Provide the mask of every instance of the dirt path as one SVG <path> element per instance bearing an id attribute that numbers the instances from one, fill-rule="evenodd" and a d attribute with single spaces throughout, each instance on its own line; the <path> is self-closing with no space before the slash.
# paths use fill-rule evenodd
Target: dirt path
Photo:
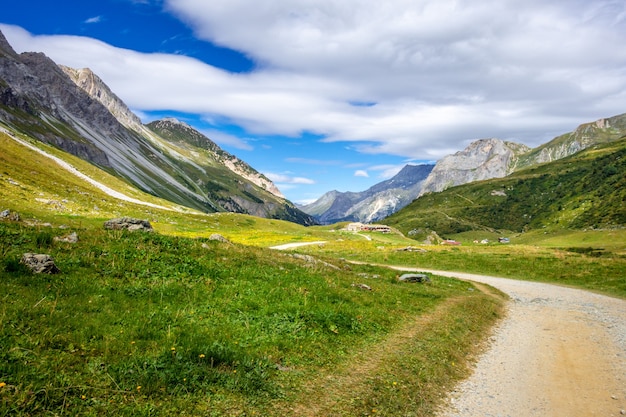
<path id="1" fill-rule="evenodd" d="M 581 290 L 554 285 L 471 274 L 399 267 L 391 267 L 398 270 L 427 272 L 487 284 L 509 295 L 511 300 L 508 304 L 506 317 L 493 332 L 488 350 L 479 358 L 472 376 L 458 386 L 450 395 L 447 405 L 438 413 L 438 417 L 464 417 L 468 416 L 495 417 L 580 417 L 601 416 L 606 417 L 626 415 L 626 301 Z"/>
<path id="2" fill-rule="evenodd" d="M 440 412 L 440 417 L 475 416 L 494 417 L 575 416 L 615 416 L 626 415 L 626 329 L 626 301 L 603 296 L 585 291 L 546 284 L 458 273 L 431 271 L 437 274 L 486 283 L 506 293 L 511 297 L 507 317 L 495 330 L 491 338 L 491 348 L 477 361 L 475 373 L 452 393 L 448 406 Z"/>
<path id="3" fill-rule="evenodd" d="M 0 131 L 12 139 L 24 146 L 56 162 L 61 168 L 89 183 L 111 197 L 124 201 L 136 204 L 169 211 L 174 211 L 173 208 L 158 205 L 133 198 L 122 193 L 112 189 L 96 180 L 84 174 L 70 164 L 60 158 L 50 154 L 43 150 L 13 135 L 12 133 L 5 129 L 0 127 Z"/>

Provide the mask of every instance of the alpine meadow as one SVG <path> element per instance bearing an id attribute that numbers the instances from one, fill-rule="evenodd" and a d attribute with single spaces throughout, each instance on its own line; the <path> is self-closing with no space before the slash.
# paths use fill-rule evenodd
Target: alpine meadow
<path id="1" fill-rule="evenodd" d="M 487 349 L 492 330 L 505 316 L 509 296 L 489 286 L 436 274 L 431 270 L 465 272 L 571 286 L 626 300 L 626 114 L 587 123 L 534 149 L 500 140 L 480 141 L 432 166 L 404 170 L 398 181 L 386 181 L 363 193 L 330 193 L 319 203 L 301 207 L 286 199 L 271 180 L 185 123 L 170 117 L 144 124 L 93 72 L 62 67 L 41 53 L 16 53 L 0 33 L 0 416 L 397 416 L 434 416 L 455 385 L 470 375 L 478 356 Z M 362 219 L 376 219 L 377 226 Z"/>

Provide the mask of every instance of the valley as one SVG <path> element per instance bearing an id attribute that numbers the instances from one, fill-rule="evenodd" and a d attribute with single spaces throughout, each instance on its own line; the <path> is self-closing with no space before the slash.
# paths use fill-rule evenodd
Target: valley
<path id="1" fill-rule="evenodd" d="M 580 319 L 581 309 L 559 316 L 551 309 L 561 293 L 553 286 L 572 287 L 613 297 L 622 318 L 626 287 L 626 172 L 624 114 L 584 125 L 534 150 L 495 139 L 481 140 L 433 165 L 408 166 L 398 175 L 363 192 L 327 194 L 309 213 L 285 199 L 275 185 L 267 178 L 187 124 L 168 117 L 145 125 L 92 72 L 59 67 L 41 54 L 17 54 L 0 38 L 0 347 L 0 415 L 104 415 L 311 416 L 435 416 L 458 383 L 470 376 L 494 329 L 506 328 L 523 307 L 550 304 L 536 313 L 533 324 L 549 316 L 549 329 Z M 54 274 L 35 274 L 25 266 L 24 254 L 48 254 L 55 264 Z M 151 224 L 152 232 L 106 229 L 104 223 L 120 216 Z M 529 302 L 509 287 L 484 275 L 523 281 L 532 289 Z M 349 221 L 365 219 L 385 223 L 384 232 L 346 230 Z M 400 270 L 423 272 L 429 280 L 413 283 L 399 280 Z M 596 378 L 604 359 L 590 358 L 600 367 L 574 379 Z M 624 354 L 607 343 L 597 345 L 609 353 Z M 539 354 L 554 357 L 558 342 Z M 540 298 L 547 287 L 556 294 L 546 301 Z M 571 357 L 576 351 L 564 350 L 555 356 Z M 625 394 L 617 391 L 616 411 Z M 577 291 L 574 300 L 592 296 Z"/>

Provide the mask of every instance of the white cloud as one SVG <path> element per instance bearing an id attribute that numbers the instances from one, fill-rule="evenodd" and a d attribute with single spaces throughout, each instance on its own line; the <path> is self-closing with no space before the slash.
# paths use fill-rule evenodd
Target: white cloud
<path id="1" fill-rule="evenodd" d="M 303 184 L 308 185 L 315 184 L 315 181 L 311 179 L 302 177 L 296 177 L 284 174 L 273 173 L 269 172 L 262 173 L 273 182 L 282 184 L 281 187 L 282 187 L 286 184 Z"/>
<path id="2" fill-rule="evenodd" d="M 365 170 L 358 170 L 354 172 L 354 176 L 357 177 L 361 177 L 368 178 L 369 176 L 368 172 Z"/>
<path id="3" fill-rule="evenodd" d="M 84 23 L 90 24 L 97 23 L 101 22 L 102 20 L 102 16 L 94 16 L 96 17 L 92 17 L 85 20 Z"/>
<path id="4" fill-rule="evenodd" d="M 140 53 L 114 47 L 89 38 L 70 36 L 33 36 L 17 27 L 0 25 L 2 31 L 17 50 L 41 50 L 60 63 L 76 67 L 91 66 L 130 107 L 143 111 L 170 109 L 228 120 L 245 128 L 248 134 L 298 135 L 305 131 L 320 135 L 325 142 L 354 142 L 353 148 L 365 153 L 388 153 L 416 159 L 433 160 L 460 149 L 474 139 L 490 137 L 521 141 L 534 146 L 547 141 L 546 132 L 562 133 L 574 129 L 579 123 L 626 112 L 626 49 L 621 46 L 626 36 L 625 3 L 611 0 L 533 0 L 526 2 L 507 0 L 391 0 L 387 1 L 279 0 L 255 4 L 242 0 L 166 0 L 163 7 L 192 26 L 198 37 L 243 52 L 258 63 L 256 71 L 236 75 L 185 56 Z"/>

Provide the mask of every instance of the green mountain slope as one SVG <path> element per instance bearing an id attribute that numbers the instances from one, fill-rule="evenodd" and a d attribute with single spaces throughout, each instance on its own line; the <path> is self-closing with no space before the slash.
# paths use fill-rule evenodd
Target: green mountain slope
<path id="1" fill-rule="evenodd" d="M 113 175 L 123 179 L 146 193 L 204 212 L 235 212 L 270 218 L 284 219 L 306 225 L 314 224 L 315 220 L 285 199 L 271 182 L 242 161 L 221 150 L 207 138 L 190 128 L 185 131 L 178 126 L 174 141 L 170 142 L 145 126 L 109 88 L 91 71 L 62 68 L 40 52 L 16 54 L 0 32 L 0 124 L 9 130 L 54 146 L 89 162 Z M 187 140 L 179 140 L 182 134 Z"/>
<path id="2" fill-rule="evenodd" d="M 611 117 L 600 119 L 593 122 L 583 124 L 579 126 L 573 131 L 559 136 L 527 153 L 521 155 L 513 162 L 514 170 L 518 170 L 533 166 L 541 163 L 550 162 L 568 156 L 588 147 L 594 145 L 618 140 L 626 134 L 626 114 L 622 114 Z"/>
<path id="3" fill-rule="evenodd" d="M 482 181 L 454 187 L 442 192 L 424 195 L 402 210 L 385 219 L 386 223 L 419 238 L 425 232 L 434 231 L 445 236 L 472 230 L 507 231 L 521 232 L 529 230 L 553 227 L 579 229 L 624 227 L 626 221 L 626 137 L 618 141 L 597 145 L 566 158 L 516 172 L 505 178 Z"/>

